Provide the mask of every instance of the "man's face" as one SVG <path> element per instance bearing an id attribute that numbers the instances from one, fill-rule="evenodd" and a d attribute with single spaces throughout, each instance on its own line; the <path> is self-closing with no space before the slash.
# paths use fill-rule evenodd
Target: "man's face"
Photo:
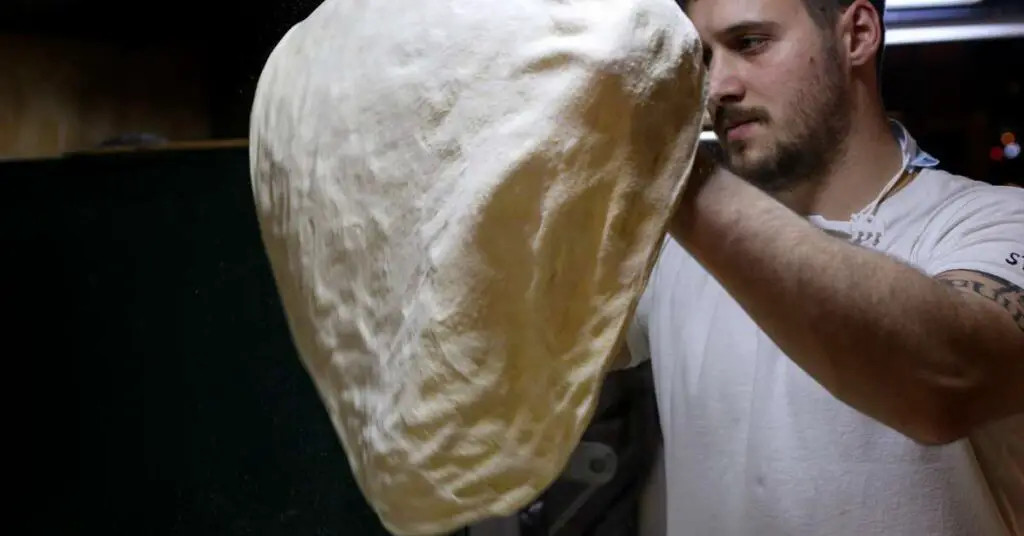
<path id="1" fill-rule="evenodd" d="M 832 33 L 815 24 L 802 0 L 689 0 L 686 11 L 702 37 L 709 70 L 709 106 L 715 131 L 723 147 L 727 166 L 735 173 L 769 192 L 785 191 L 805 181 L 821 177 L 836 157 L 850 124 L 850 107 L 846 72 L 840 63 L 838 43 Z"/>

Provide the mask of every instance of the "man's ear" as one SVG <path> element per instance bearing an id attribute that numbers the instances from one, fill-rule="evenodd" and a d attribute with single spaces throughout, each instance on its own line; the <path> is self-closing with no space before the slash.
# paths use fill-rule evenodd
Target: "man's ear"
<path id="1" fill-rule="evenodd" d="M 885 31 L 882 22 L 882 14 L 878 13 L 869 0 L 854 0 L 851 4 L 842 14 L 840 25 L 844 37 L 843 41 L 848 48 L 847 52 L 849 60 L 852 66 L 862 66 L 875 59 L 883 41 Z"/>

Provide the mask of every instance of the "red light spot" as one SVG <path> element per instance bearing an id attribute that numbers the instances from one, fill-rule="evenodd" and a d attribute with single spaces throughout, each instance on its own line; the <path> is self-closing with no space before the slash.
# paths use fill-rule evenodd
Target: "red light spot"
<path id="1" fill-rule="evenodd" d="M 990 158 L 995 161 L 999 161 L 1003 159 L 1004 154 L 1003 153 L 1003 149 L 1000 147 L 993 147 L 990 151 Z"/>

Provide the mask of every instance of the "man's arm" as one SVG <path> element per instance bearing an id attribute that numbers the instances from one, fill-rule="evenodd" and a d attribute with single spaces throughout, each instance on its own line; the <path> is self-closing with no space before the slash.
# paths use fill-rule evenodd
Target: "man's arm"
<path id="1" fill-rule="evenodd" d="M 764 193 L 729 173 L 716 173 L 686 197 L 673 222 L 672 234 L 711 273 L 769 336 L 799 366 L 841 400 L 919 442 L 938 445 L 963 437 L 978 424 L 1024 411 L 1024 332 L 1020 326 L 1021 290 L 984 274 L 959 271 L 943 274 L 940 281 L 894 259 L 829 236 Z"/>
<path id="2" fill-rule="evenodd" d="M 973 270 L 951 270 L 937 275 L 936 279 L 955 289 L 987 299 L 1009 314 L 1011 319 L 1021 332 L 1024 332 L 1024 289 L 1000 277 Z M 1020 388 L 1024 391 L 1024 385 Z"/>

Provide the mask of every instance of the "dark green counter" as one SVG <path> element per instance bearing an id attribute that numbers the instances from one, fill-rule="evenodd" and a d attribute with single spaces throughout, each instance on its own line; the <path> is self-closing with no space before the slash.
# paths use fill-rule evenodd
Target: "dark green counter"
<path id="1" fill-rule="evenodd" d="M 57 160 L 0 163 L 0 180 L 4 189 L 3 227 L 6 308 L 15 318 L 6 349 L 9 425 L 6 436 L 19 454 L 7 459 L 21 476 L 7 483 L 31 511 L 32 534 L 161 536 L 306 535 L 372 536 L 385 533 L 353 484 L 341 447 L 292 346 L 261 245 L 250 194 L 247 149 L 238 147 L 68 157 Z"/>

